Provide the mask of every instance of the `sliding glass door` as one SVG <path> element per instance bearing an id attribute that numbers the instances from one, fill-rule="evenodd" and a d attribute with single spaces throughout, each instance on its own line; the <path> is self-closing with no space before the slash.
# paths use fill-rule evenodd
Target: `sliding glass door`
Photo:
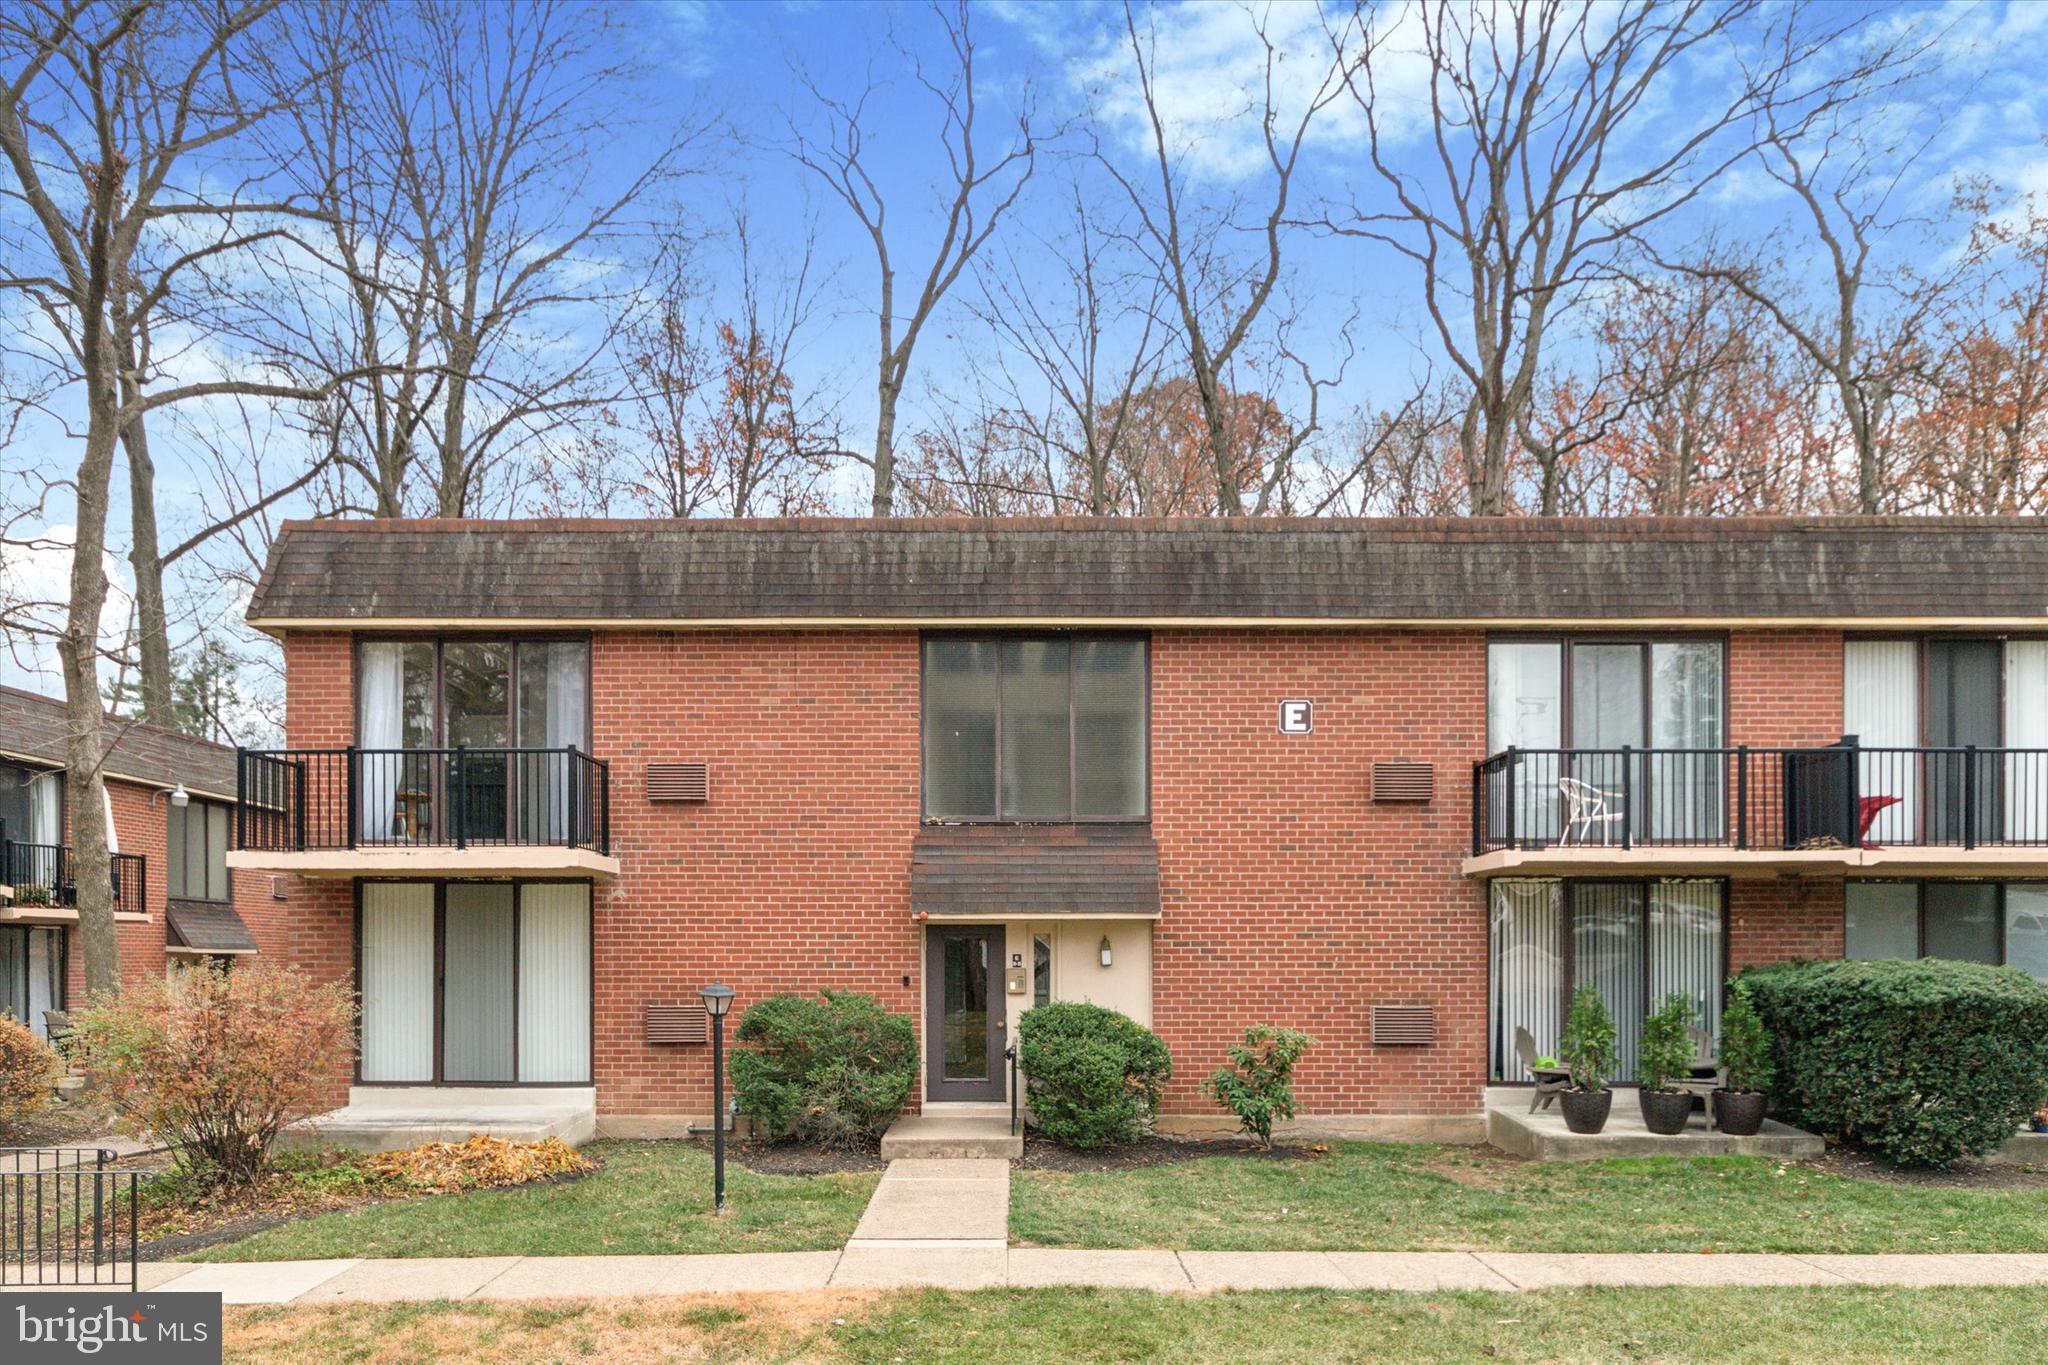
<path id="1" fill-rule="evenodd" d="M 48 1038 L 47 1012 L 64 1008 L 64 929 L 0 925 L 0 1014 L 13 1018 L 41 1038 Z"/>
<path id="2" fill-rule="evenodd" d="M 589 645 L 583 640 L 465 641 L 369 641 L 359 646 L 358 699 L 358 830 L 363 841 L 552 843 L 564 840 L 574 827 L 578 775 L 567 759 L 551 755 L 507 756 L 506 750 L 589 748 Z M 448 759 L 420 751 L 467 749 L 459 779 Z"/>
<path id="3" fill-rule="evenodd" d="M 590 1081 L 591 943 L 590 888 L 586 883 L 369 883 L 362 885 L 358 977 L 362 1003 L 360 1077 L 365 1084 L 586 1084 Z"/>
<path id="4" fill-rule="evenodd" d="M 1570 998 L 1580 985 L 1595 988 L 1617 1028 L 1616 1080 L 1634 1080 L 1639 1065 L 1641 1030 L 1646 1013 L 1672 993 L 1692 999 L 1698 1025 L 1717 1033 L 1724 969 L 1724 891 L 1717 881 L 1545 881 L 1498 879 L 1490 884 L 1490 1021 L 1491 1075 L 1499 1081 L 1528 1081 L 1516 1048 L 1518 1033 L 1527 1033 L 1536 1055 L 1556 1055 Z"/>

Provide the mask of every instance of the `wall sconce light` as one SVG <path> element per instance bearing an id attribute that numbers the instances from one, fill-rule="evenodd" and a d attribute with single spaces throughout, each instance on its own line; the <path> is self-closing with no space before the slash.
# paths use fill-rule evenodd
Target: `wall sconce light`
<path id="1" fill-rule="evenodd" d="M 1100 965 L 1105 968 L 1111 967 L 1113 963 L 1111 940 L 1105 935 L 1100 941 L 1099 952 Z"/>

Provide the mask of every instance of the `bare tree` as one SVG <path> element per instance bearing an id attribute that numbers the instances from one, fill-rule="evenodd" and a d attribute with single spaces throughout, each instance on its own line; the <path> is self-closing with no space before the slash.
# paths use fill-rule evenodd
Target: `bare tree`
<path id="1" fill-rule="evenodd" d="M 1295 319 L 1284 316 L 1267 329 L 1273 354 L 1267 368 L 1297 371 L 1305 392 L 1306 419 L 1291 424 L 1289 441 L 1262 466 L 1249 466 L 1232 438 L 1231 369 L 1254 346 L 1283 274 L 1285 244 L 1291 234 L 1290 201 L 1300 156 L 1315 119 L 1344 93 L 1345 58 L 1335 57 L 1296 118 L 1288 119 L 1279 108 L 1274 81 L 1282 59 L 1259 16 L 1250 25 L 1264 52 L 1261 94 L 1244 116 L 1258 120 L 1269 174 L 1265 198 L 1252 226 L 1239 228 L 1235 204 L 1205 215 L 1195 203 L 1161 111 L 1152 33 L 1142 34 L 1128 2 L 1125 7 L 1126 35 L 1147 118 L 1151 164 L 1144 182 L 1121 171 L 1110 157 L 1098 151 L 1097 159 L 1125 192 L 1136 214 L 1136 232 L 1160 277 L 1201 409 L 1219 512 L 1227 516 L 1268 512 L 1291 471 L 1294 455 L 1318 432 L 1322 392 L 1340 382 L 1343 373 L 1320 377 L 1286 339 Z M 1235 246 L 1240 236 L 1252 236 L 1258 246 L 1241 260 Z M 1348 324 L 1343 342 L 1349 358 Z"/>
<path id="2" fill-rule="evenodd" d="M 1119 509 L 1116 475 L 1136 396 L 1156 382 L 1163 352 L 1172 342 L 1172 330 L 1159 320 L 1163 281 L 1155 271 L 1136 282 L 1114 270 L 1106 252 L 1113 239 L 1092 221 L 1088 198 L 1078 180 L 1070 188 L 1071 226 L 1060 238 L 1038 242 L 1052 262 L 1052 284 L 1038 278 L 1011 252 L 998 268 L 979 271 L 974 316 L 1004 346 L 990 376 L 1020 442 L 1044 450 L 1053 496 L 1090 515 L 1110 515 Z M 1026 374 L 1013 374 L 1008 360 L 1018 357 Z"/>
<path id="3" fill-rule="evenodd" d="M 63 388 L 77 390 L 84 417 L 80 459 L 72 477 L 57 481 L 73 510 L 69 598 L 56 641 L 67 701 L 66 776 L 74 818 L 72 830 L 86 985 L 92 993 L 118 991 L 120 979 L 104 806 L 100 626 L 109 587 L 105 564 L 110 477 L 117 450 L 131 424 L 171 405 L 236 393 L 287 400 L 312 396 L 299 385 L 233 372 L 147 388 L 132 384 L 118 313 L 131 319 L 153 316 L 194 271 L 272 237 L 266 218 L 288 206 L 243 199 L 231 174 L 220 197 L 200 198 L 208 161 L 277 109 L 277 91 L 258 76 L 262 47 L 281 0 L 232 4 L 141 0 L 30 0 L 0 13 L 0 147 L 10 174 L 3 192 L 11 207 L 0 287 L 22 296 L 54 337 Z M 149 358 L 139 349 L 132 358 L 147 375 Z"/>
<path id="4" fill-rule="evenodd" d="M 386 5 L 333 0 L 310 9 L 296 36 L 298 64 L 324 76 L 294 112 L 299 186 L 323 210 L 328 236 L 273 262 L 281 322 L 295 330 L 299 367 L 315 377 L 357 370 L 379 378 L 342 386 L 310 419 L 335 461 L 368 489 L 367 510 L 384 517 L 418 508 L 444 517 L 478 513 L 512 492 L 492 481 L 505 462 L 596 413 L 617 393 L 617 377 L 603 372 L 614 334 L 640 302 L 614 256 L 643 229 L 632 213 L 652 192 L 682 170 L 686 152 L 710 127 L 696 119 L 659 138 L 600 189 L 598 170 L 620 171 L 598 148 L 626 146 L 619 134 L 636 124 L 625 95 L 640 74 L 625 32 L 634 19 L 609 7 L 526 0 L 483 6 L 431 0 Z"/>
<path id="5" fill-rule="evenodd" d="M 1543 362 L 1547 333 L 1579 287 L 1604 275 L 1613 252 L 1689 201 L 1756 145 L 1751 122 L 1767 110 L 1789 127 L 1804 125 L 1858 92 L 1900 59 L 1898 48 L 1840 63 L 1862 15 L 1742 0 L 1623 1 L 1596 7 L 1551 0 L 1506 0 L 1488 6 L 1433 4 L 1392 13 L 1360 5 L 1355 26 L 1337 44 L 1359 52 L 1346 83 L 1366 119 L 1372 165 L 1393 203 L 1385 208 L 1355 204 L 1331 229 L 1389 245 L 1422 270 L 1422 300 L 1444 350 L 1471 390 L 1459 437 L 1475 515 L 1498 515 L 1510 510 L 1510 459 Z M 1418 44 L 1428 69 L 1429 123 L 1422 157 L 1402 155 L 1379 86 Z M 1717 58 L 1728 61 L 1737 75 L 1706 99 L 1665 100 L 1678 72 Z M 1559 481 L 1549 477 L 1538 510 L 1554 513 Z M 1558 453 L 1531 450 L 1539 467 Z M 1811 58 L 1829 50 L 1825 71 Z"/>
<path id="6" fill-rule="evenodd" d="M 873 516 L 890 515 L 895 489 L 895 438 L 899 407 L 910 372 L 916 344 L 936 307 L 996 231 L 1034 172 L 1039 143 L 1028 94 L 1018 113 L 1014 132 L 991 157 L 976 128 L 980 110 L 976 82 L 976 55 L 967 0 L 932 6 L 947 38 L 949 64 L 941 74 L 928 73 L 922 61 L 908 54 L 917 83 L 938 102 L 939 141 L 946 161 L 943 225 L 913 300 L 905 306 L 898 303 L 896 269 L 887 219 L 888 201 L 866 163 L 869 102 L 880 84 L 871 66 L 864 90 L 850 101 L 831 96 L 807 77 L 803 82 L 826 127 L 819 137 L 793 128 L 792 155 L 846 205 L 872 241 L 878 272 L 877 425 L 871 461 Z"/>

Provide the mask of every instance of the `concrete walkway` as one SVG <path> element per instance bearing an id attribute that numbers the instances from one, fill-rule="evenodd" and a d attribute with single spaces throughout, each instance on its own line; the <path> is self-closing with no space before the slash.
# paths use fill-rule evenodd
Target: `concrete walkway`
<path id="1" fill-rule="evenodd" d="M 1011 1171 L 1009 1160 L 985 1158 L 905 1158 L 891 1161 L 829 1281 L 834 1287 L 889 1287 L 905 1283 L 963 1283 L 970 1287 L 1004 1284 L 1007 1276 L 1007 1224 Z"/>
<path id="2" fill-rule="evenodd" d="M 1585 1254 L 1466 1252 L 1196 1252 L 936 1246 L 913 1239 L 888 1239 L 891 1245 L 838 1251 L 717 1255 L 341 1260 L 225 1264 L 153 1263 L 141 1267 L 144 1289 L 219 1292 L 229 1304 L 315 1304 L 448 1300 L 506 1301 L 755 1292 L 814 1291 L 839 1287 L 968 1289 L 1070 1285 L 1141 1289 L 1172 1293 L 1308 1288 L 1415 1291 L 1480 1290 L 1511 1292 L 1574 1286 L 1742 1287 L 1875 1285 L 1904 1287 L 2048 1285 L 2048 1254 L 1803 1255 L 1727 1254 Z"/>

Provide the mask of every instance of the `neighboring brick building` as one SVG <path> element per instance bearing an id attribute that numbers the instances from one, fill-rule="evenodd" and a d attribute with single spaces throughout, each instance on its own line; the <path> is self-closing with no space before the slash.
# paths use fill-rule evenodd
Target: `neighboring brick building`
<path id="1" fill-rule="evenodd" d="M 2048 839 L 2048 530 L 2028 520 L 293 523 L 281 536 L 249 614 L 286 652 L 289 749 L 244 757 L 238 868 L 286 874 L 286 956 L 364 992 L 360 1055 L 337 1061 L 335 1102 L 473 1105 L 484 1091 L 515 1107 L 589 1110 L 614 1133 L 674 1132 L 709 1115 L 708 1050 L 694 1042 L 696 988 L 723 978 L 746 1004 L 778 991 L 861 990 L 914 1019 L 927 1045 L 921 1104 L 1003 1102 L 1003 1048 L 1023 1011 L 1042 999 L 1096 999 L 1153 1026 L 1175 1057 L 1164 1122 L 1192 1130 L 1225 1122 L 1197 1086 L 1247 1024 L 1282 1023 L 1316 1036 L 1296 1083 L 1304 1126 L 1325 1132 L 1476 1139 L 1484 1086 L 1521 1079 L 1515 1031 L 1552 1050 L 1570 988 L 1593 983 L 1616 1010 L 1626 1069 L 1647 1002 L 1679 990 L 1715 1021 L 1727 970 L 1786 956 L 1925 952 L 2013 961 L 2047 976 Z"/>
<path id="2" fill-rule="evenodd" d="M 102 726 L 108 843 L 112 853 L 121 972 L 125 982 L 163 975 L 171 961 L 240 957 L 279 944 L 290 926 L 285 905 L 272 901 L 269 876 L 225 866 L 235 799 L 236 754 L 231 748 L 122 718 L 106 717 Z M 72 940 L 77 921 L 69 833 L 86 813 L 70 802 L 63 770 L 68 722 L 63 701 L 0 686 L 0 1009 L 45 1034 L 47 1014 L 83 1000 L 83 957 Z"/>

